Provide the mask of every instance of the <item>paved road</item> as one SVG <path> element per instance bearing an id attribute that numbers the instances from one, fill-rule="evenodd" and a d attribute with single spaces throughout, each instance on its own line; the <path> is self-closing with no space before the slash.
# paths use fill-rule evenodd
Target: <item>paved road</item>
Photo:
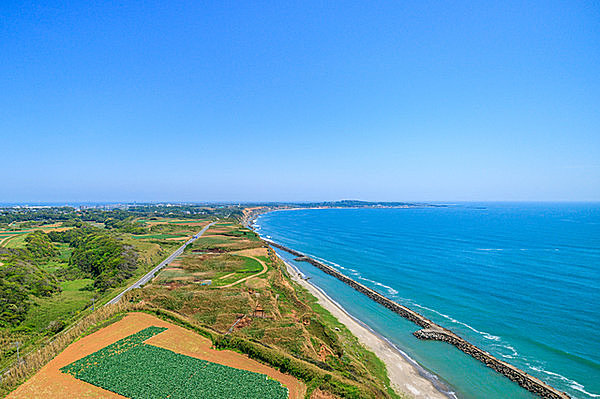
<path id="1" fill-rule="evenodd" d="M 175 258 L 181 255 L 187 246 L 192 243 L 197 239 L 211 226 L 217 222 L 212 222 L 206 226 L 199 232 L 191 238 L 167 258 L 136 282 L 127 288 L 110 301 L 105 304 L 107 305 L 112 304 L 116 304 L 121 298 L 124 294 L 130 290 L 135 288 L 139 288 L 145 284 L 153 278 L 156 274 L 159 271 L 168 264 L 172 262 Z"/>

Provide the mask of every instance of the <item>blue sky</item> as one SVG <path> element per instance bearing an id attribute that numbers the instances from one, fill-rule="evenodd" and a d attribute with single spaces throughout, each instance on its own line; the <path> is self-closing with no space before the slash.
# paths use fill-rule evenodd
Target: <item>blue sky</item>
<path id="1" fill-rule="evenodd" d="M 459 2 L 398 1 L 352 2 L 275 1 L 267 2 L 202 1 L 28 2 L 7 0 L 0 2 L 0 135 L 4 168 L 0 202 L 81 201 L 191 201 L 310 200 L 340 199 L 449 201 L 464 200 L 600 200 L 600 5 L 597 1 Z"/>

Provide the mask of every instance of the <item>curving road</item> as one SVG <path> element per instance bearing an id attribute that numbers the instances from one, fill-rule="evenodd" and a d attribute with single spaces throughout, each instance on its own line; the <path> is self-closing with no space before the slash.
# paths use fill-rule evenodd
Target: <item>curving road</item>
<path id="1" fill-rule="evenodd" d="M 127 288 L 111 300 L 104 305 L 116 304 L 121 298 L 125 293 L 135 288 L 139 288 L 145 284 L 153 278 L 156 274 L 159 271 L 176 258 L 181 255 L 187 246 L 202 236 L 216 221 L 210 223 L 206 226 L 199 232 L 187 241 L 180 247 L 168 257 L 164 260 L 157 266 L 141 278 L 136 282 Z"/>

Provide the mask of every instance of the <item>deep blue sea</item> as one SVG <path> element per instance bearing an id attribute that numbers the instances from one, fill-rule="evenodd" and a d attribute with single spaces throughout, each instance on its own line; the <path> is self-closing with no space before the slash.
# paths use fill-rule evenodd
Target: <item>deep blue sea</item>
<path id="1" fill-rule="evenodd" d="M 399 209 L 327 209 L 278 211 L 259 216 L 254 228 L 263 236 L 319 259 L 388 297 L 421 313 L 503 360 L 507 361 L 576 398 L 600 398 L 600 204 L 469 203 L 448 206 Z M 416 340 L 411 333 L 419 328 L 305 262 L 293 262 L 297 268 L 354 316 L 388 339 L 435 376 L 460 398 L 530 398 L 534 396 L 506 378 L 445 343 Z M 281 256 L 291 261 L 293 256 L 280 252 Z"/>

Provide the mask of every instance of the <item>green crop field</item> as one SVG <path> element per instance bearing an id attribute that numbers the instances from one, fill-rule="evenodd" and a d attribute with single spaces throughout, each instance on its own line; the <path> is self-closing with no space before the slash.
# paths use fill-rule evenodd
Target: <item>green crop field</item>
<path id="1" fill-rule="evenodd" d="M 167 329 L 159 327 L 149 327 L 135 334 L 131 335 L 64 367 L 60 370 L 81 380 L 132 399 L 193 398 L 236 399 L 248 398 L 265 399 L 283 399 L 288 397 L 288 390 L 277 381 L 270 379 L 265 375 L 229 367 L 176 353 L 166 349 L 146 344 L 143 342 Z"/>

